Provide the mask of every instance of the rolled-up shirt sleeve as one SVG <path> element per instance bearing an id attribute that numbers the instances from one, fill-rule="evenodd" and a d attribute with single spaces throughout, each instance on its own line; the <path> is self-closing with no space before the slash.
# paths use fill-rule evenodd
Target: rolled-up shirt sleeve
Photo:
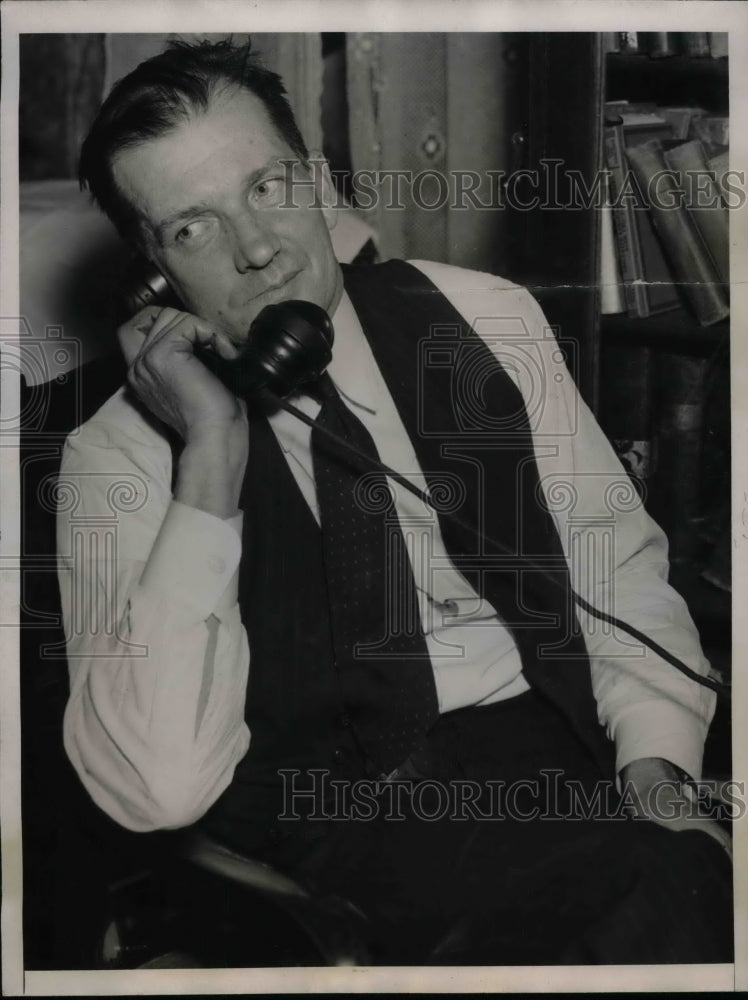
<path id="1" fill-rule="evenodd" d="M 226 521 L 174 501 L 170 492 L 171 456 L 168 444 L 118 394 L 89 422 L 68 438 L 63 455 L 58 491 L 71 501 L 60 505 L 58 516 L 59 575 L 71 687 L 64 723 L 64 746 L 81 780 L 96 803 L 122 826 L 140 831 L 184 826 L 198 819 L 226 788 L 250 742 L 243 709 L 249 665 L 248 645 L 237 602 L 237 580 L 241 546 L 241 515 Z"/>

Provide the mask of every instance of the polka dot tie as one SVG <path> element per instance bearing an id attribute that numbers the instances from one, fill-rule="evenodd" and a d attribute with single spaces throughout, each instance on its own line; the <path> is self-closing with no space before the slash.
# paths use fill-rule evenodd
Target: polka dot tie
<path id="1" fill-rule="evenodd" d="M 329 430 L 366 455 L 378 460 L 377 448 L 365 426 L 345 405 L 328 375 L 322 376 L 310 392 L 323 403 L 310 438 L 321 526 L 335 660 L 342 696 L 356 735 L 375 770 L 386 774 L 403 763 L 438 717 L 438 705 L 431 665 L 421 625 L 417 594 L 407 550 L 385 474 L 375 471 L 325 436 L 320 429 Z"/>

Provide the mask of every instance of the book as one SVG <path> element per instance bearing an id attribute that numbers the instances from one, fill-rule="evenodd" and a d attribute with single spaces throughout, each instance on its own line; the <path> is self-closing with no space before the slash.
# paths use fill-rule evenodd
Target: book
<path id="1" fill-rule="evenodd" d="M 669 135 L 669 127 L 663 119 L 650 113 L 633 112 L 606 118 L 603 138 L 605 159 L 609 174 L 613 227 L 621 279 L 627 313 L 634 318 L 644 318 L 679 306 L 680 300 L 673 283 L 674 278 L 659 241 L 656 237 L 646 205 L 635 187 L 626 156 L 626 143 L 643 141 L 650 134 Z"/>
<path id="2" fill-rule="evenodd" d="M 634 31 L 629 32 L 618 32 L 619 51 L 623 52 L 634 53 L 639 53 L 639 33 Z"/>
<path id="3" fill-rule="evenodd" d="M 605 114 L 612 116 L 620 115 L 627 116 L 635 114 L 654 115 L 661 118 L 657 104 L 654 102 L 633 102 L 626 99 L 617 99 L 605 101 Z"/>
<path id="4" fill-rule="evenodd" d="M 627 311 L 631 316 L 640 317 L 650 315 L 645 288 L 643 284 L 643 266 L 636 228 L 634 209 L 630 199 L 625 197 L 626 169 L 622 128 L 620 117 L 617 124 L 605 124 L 603 134 L 604 154 L 608 172 L 609 196 L 611 200 L 611 210 L 617 253 Z"/>
<path id="5" fill-rule="evenodd" d="M 716 59 L 728 57 L 728 32 L 710 32 L 709 36 L 710 56 Z"/>
<path id="6" fill-rule="evenodd" d="M 646 103 L 629 104 L 625 107 L 616 106 L 611 110 L 620 116 L 625 136 L 626 145 L 632 145 L 649 138 L 672 138 L 672 126 L 658 111 L 657 106 Z"/>
<path id="7" fill-rule="evenodd" d="M 729 146 L 729 117 L 724 115 L 710 114 L 704 114 L 693 119 L 693 134 L 688 138 L 695 138 L 702 142 L 708 156 L 714 155 Z"/>
<path id="8" fill-rule="evenodd" d="M 652 221 L 668 257 L 680 289 L 689 303 L 700 325 L 710 325 L 729 315 L 727 296 L 720 282 L 707 247 L 684 206 L 685 194 L 677 185 L 665 162 L 661 141 L 654 139 L 626 149 L 626 155 L 638 181 L 641 193 L 648 202 Z"/>
<path id="9" fill-rule="evenodd" d="M 639 42 L 641 48 L 643 48 L 651 58 L 661 58 L 670 57 L 678 54 L 680 48 L 677 33 L 671 32 L 641 32 Z"/>
<path id="10" fill-rule="evenodd" d="M 669 123 L 671 127 L 673 139 L 686 140 L 691 137 L 692 122 L 705 114 L 704 109 L 690 106 L 660 106 L 656 108 L 657 113 Z"/>
<path id="11" fill-rule="evenodd" d="M 730 192 L 725 175 L 729 169 L 729 152 L 725 150 L 711 157 L 707 161 L 708 168 L 714 175 L 720 190 L 723 201 L 726 207 L 730 207 L 730 194 L 735 192 Z"/>
<path id="12" fill-rule="evenodd" d="M 703 58 L 710 56 L 709 34 L 705 32 L 682 32 L 682 43 L 685 54 L 691 57 Z"/>
<path id="13" fill-rule="evenodd" d="M 607 31 L 609 32 L 601 32 L 602 40 L 602 48 L 603 54 L 620 51 L 620 32 Z"/>
<path id="14" fill-rule="evenodd" d="M 623 292 L 614 235 L 610 191 L 610 178 L 606 174 L 605 181 L 605 198 L 601 209 L 600 262 L 600 310 L 603 315 L 624 312 L 626 307 Z"/>
<path id="15" fill-rule="evenodd" d="M 721 200 L 719 187 L 713 174 L 708 167 L 702 144 L 696 139 L 664 151 L 664 161 L 678 176 L 678 183 L 685 192 L 687 209 L 708 250 L 720 281 L 729 285 L 729 238 L 728 213 Z"/>

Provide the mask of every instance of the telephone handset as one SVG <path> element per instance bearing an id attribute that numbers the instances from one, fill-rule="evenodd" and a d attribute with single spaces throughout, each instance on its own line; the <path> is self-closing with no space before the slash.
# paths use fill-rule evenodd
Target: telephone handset
<path id="1" fill-rule="evenodd" d="M 326 311 L 312 303 L 300 299 L 266 306 L 251 324 L 247 343 L 238 358 L 228 362 L 209 349 L 196 348 L 195 354 L 236 394 L 243 397 L 252 396 L 288 411 L 310 427 L 315 422 L 285 399 L 297 388 L 320 377 L 330 363 L 334 336 L 333 325 Z M 181 306 L 166 280 L 156 268 L 143 259 L 136 259 L 130 267 L 121 301 L 128 317 L 148 305 Z M 690 679 L 726 698 L 730 698 L 729 687 L 712 679 L 698 674 L 676 656 L 634 627 L 596 608 L 569 587 L 574 601 L 589 614 L 628 633 L 656 653 Z M 337 457 L 352 463 L 358 470 L 383 472 L 419 498 L 428 506 L 432 506 L 431 498 L 399 473 L 359 451 L 327 429 L 316 427 L 337 446 Z M 527 555 L 526 566 L 543 575 L 555 585 L 560 585 L 559 580 Z M 453 511 L 448 515 L 470 531 L 477 530 Z M 513 552 L 493 539 L 495 547 L 513 557 Z"/>
<path id="2" fill-rule="evenodd" d="M 270 395 L 284 399 L 303 384 L 318 379 L 330 363 L 334 336 L 332 323 L 325 310 L 313 303 L 301 300 L 291 300 L 265 307 L 251 324 L 247 342 L 237 359 L 228 361 L 210 349 L 197 347 L 195 353 L 237 396 Z M 136 259 L 131 265 L 122 295 L 122 305 L 126 315 L 131 316 L 147 305 L 169 305 L 179 308 L 180 304 L 163 275 L 145 259 Z"/>

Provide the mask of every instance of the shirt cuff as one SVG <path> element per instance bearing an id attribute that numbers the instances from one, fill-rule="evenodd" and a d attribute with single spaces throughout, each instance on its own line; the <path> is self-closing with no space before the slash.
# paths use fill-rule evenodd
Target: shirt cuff
<path id="1" fill-rule="evenodd" d="M 619 721 L 615 735 L 616 753 L 616 773 L 620 774 L 623 767 L 635 760 L 652 757 L 663 758 L 685 771 L 695 780 L 699 780 L 701 775 L 705 729 L 701 721 L 687 716 L 686 711 L 671 704 L 658 701 L 647 705 L 638 705 L 635 710 Z"/>
<path id="2" fill-rule="evenodd" d="M 241 554 L 241 536 L 242 514 L 223 520 L 208 513 L 173 500 L 170 504 L 140 581 L 141 590 L 164 596 L 190 610 L 200 621 L 233 605 L 236 600 L 237 570 Z"/>

